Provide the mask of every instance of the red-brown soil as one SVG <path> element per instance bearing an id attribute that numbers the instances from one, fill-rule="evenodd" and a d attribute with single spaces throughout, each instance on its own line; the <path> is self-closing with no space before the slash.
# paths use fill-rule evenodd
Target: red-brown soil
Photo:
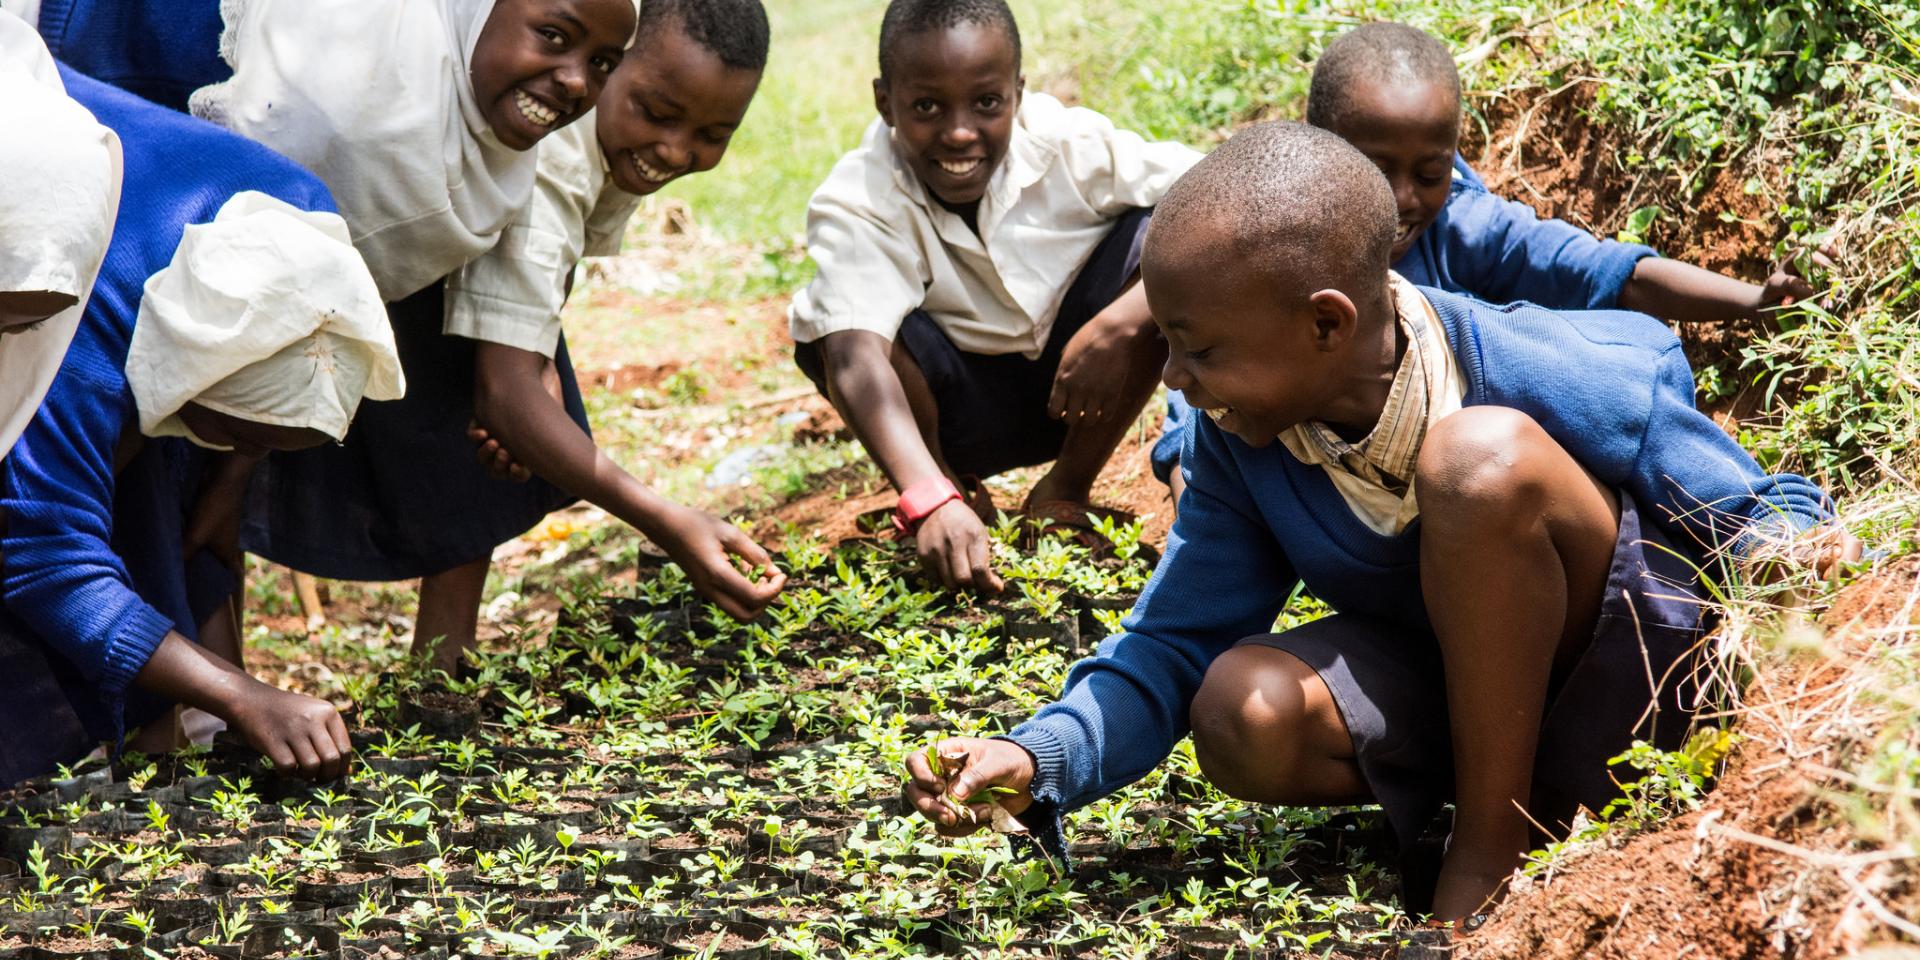
<path id="1" fill-rule="evenodd" d="M 1763 670 L 1748 691 L 1739 730 L 1746 739 L 1737 747 L 1722 781 L 1700 810 L 1608 849 L 1578 856 L 1560 865 L 1559 874 L 1509 899 L 1489 926 L 1458 952 L 1462 960 L 1596 958 L 1627 960 L 1805 958 L 1850 956 L 1866 945 L 1875 924 L 1871 909 L 1883 903 L 1897 915 L 1911 916 L 1915 889 L 1893 867 L 1858 856 L 1857 833 L 1846 825 L 1828 793 L 1834 781 L 1824 772 L 1842 768 L 1857 739 L 1833 734 L 1858 707 L 1858 681 L 1891 646 L 1911 646 L 1917 635 L 1911 624 L 1920 596 L 1920 561 L 1908 559 L 1845 590 L 1821 620 L 1830 638 L 1821 650 Z M 1871 722 L 1852 732 L 1872 737 Z"/>
<path id="2" fill-rule="evenodd" d="M 1683 183 L 1670 175 L 1628 168 L 1625 158 L 1634 148 L 1618 132 L 1592 120 L 1595 85 L 1588 81 L 1552 91 L 1536 88 L 1492 97 L 1471 105 L 1485 125 L 1470 121 L 1460 149 L 1493 193 L 1529 204 L 1544 217 L 1558 217 L 1606 238 L 1618 234 L 1634 211 L 1652 205 L 1666 212 L 1650 231 L 1649 243 L 1662 254 L 1752 282 L 1763 282 L 1771 270 L 1773 246 L 1788 233 L 1777 213 L 1781 202 L 1774 194 L 1779 162 L 1756 148 L 1707 173 L 1700 184 Z M 1679 330 L 1696 367 L 1731 358 L 1761 327 L 1752 321 L 1691 324 Z"/>

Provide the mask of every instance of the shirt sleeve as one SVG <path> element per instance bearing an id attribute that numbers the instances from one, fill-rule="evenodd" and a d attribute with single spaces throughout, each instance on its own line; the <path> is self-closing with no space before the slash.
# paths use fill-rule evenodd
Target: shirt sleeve
<path id="1" fill-rule="evenodd" d="M 1057 835 L 1057 816 L 1123 788 L 1160 764 L 1188 731 L 1188 711 L 1210 664 L 1242 638 L 1269 632 L 1298 578 L 1259 514 L 1217 427 L 1196 423 L 1188 432 L 1182 462 L 1189 484 L 1166 554 L 1125 625 L 1126 633 L 1103 642 L 1095 655 L 1073 666 L 1061 697 L 1009 734 L 1037 760 L 1031 791 L 1042 813 L 1023 817 L 1044 835 Z"/>
<path id="2" fill-rule="evenodd" d="M 103 702 L 117 709 L 133 680 L 175 625 L 136 594 L 127 567 L 111 547 L 114 492 L 114 452 L 121 423 L 132 422 L 131 399 L 91 395 L 71 382 L 59 385 L 0 467 L 0 506 L 6 521 L 0 540 L 0 590 L 7 608 L 22 619 L 48 646 L 71 662 L 86 680 L 98 686 Z"/>
<path id="3" fill-rule="evenodd" d="M 1448 269 L 1461 291 L 1491 303 L 1531 302 L 1554 309 L 1613 309 L 1620 292 L 1641 259 L 1657 255 L 1651 248 L 1599 238 L 1562 220 L 1541 218 L 1526 204 L 1500 198 L 1468 183 L 1457 181 L 1445 211 L 1447 220 L 1441 238 L 1440 253 L 1448 262 Z"/>
<path id="4" fill-rule="evenodd" d="M 844 159 L 810 201 L 807 222 L 807 249 L 817 268 L 816 277 L 794 299 L 789 310 L 790 333 L 796 342 L 809 343 L 838 332 L 864 329 L 893 340 L 907 314 L 922 306 L 931 276 L 924 254 L 914 239 L 900 231 L 908 219 L 904 210 L 890 218 L 882 200 L 893 187 L 889 175 L 876 164 L 865 164 L 857 154 Z"/>
<path id="5" fill-rule="evenodd" d="M 1175 182 L 1202 158 L 1203 154 L 1183 144 L 1171 142 L 1150 142 L 1133 132 L 1116 128 L 1105 116 L 1084 108 L 1069 108 L 1064 111 L 1072 132 L 1060 142 L 1063 158 L 1086 203 L 1102 216 L 1118 217 L 1130 209 L 1154 207 Z"/>
<path id="6" fill-rule="evenodd" d="M 443 333 L 504 345 L 554 357 L 561 333 L 560 313 L 565 301 L 567 279 L 585 250 L 589 214 L 599 200 L 589 165 L 600 162 L 586 151 L 598 149 L 591 136 L 569 128 L 541 143 L 537 181 L 528 204 L 502 232 L 499 242 L 486 253 L 470 261 L 447 277 Z"/>
<path id="7" fill-rule="evenodd" d="M 1699 543 L 1710 550 L 1725 550 L 1742 559 L 1764 543 L 1789 540 L 1834 518 L 1833 503 L 1824 490 L 1802 475 L 1767 473 L 1746 450 L 1694 405 L 1694 380 L 1677 340 L 1658 359 L 1646 431 L 1628 483 L 1638 501 L 1652 506 L 1652 518 L 1681 542 Z"/>

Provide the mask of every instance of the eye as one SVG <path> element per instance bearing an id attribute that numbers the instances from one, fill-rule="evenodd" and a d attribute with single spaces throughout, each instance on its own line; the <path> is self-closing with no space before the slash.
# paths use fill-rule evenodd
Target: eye
<path id="1" fill-rule="evenodd" d="M 599 72 L 605 74 L 610 74 L 619 64 L 621 58 L 601 56 L 593 59 L 592 64 L 594 69 Z"/>
<path id="2" fill-rule="evenodd" d="M 924 115 L 931 115 L 939 111 L 939 104 L 935 101 L 929 98 L 921 98 L 912 103 L 912 109 L 917 113 Z"/>
<path id="3" fill-rule="evenodd" d="M 556 28 L 550 27 L 543 27 L 539 29 L 540 35 L 556 48 L 564 48 L 567 44 L 569 39 L 564 32 Z"/>
<path id="4" fill-rule="evenodd" d="M 978 101 L 978 105 L 981 110 L 991 112 L 999 109 L 1004 102 L 1003 98 L 996 94 L 993 94 L 981 97 Z"/>
<path id="5" fill-rule="evenodd" d="M 1211 355 L 1213 348 L 1209 347 L 1201 350 L 1190 350 L 1186 351 L 1186 355 L 1189 360 L 1196 363 L 1205 362 Z"/>
<path id="6" fill-rule="evenodd" d="M 722 132 L 714 131 L 707 131 L 703 133 L 703 139 L 710 144 L 717 146 L 723 146 L 729 142 L 731 137 L 731 131 Z"/>

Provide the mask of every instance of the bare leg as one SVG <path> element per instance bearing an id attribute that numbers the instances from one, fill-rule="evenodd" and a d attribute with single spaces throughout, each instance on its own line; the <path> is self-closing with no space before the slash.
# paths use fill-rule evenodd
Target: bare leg
<path id="1" fill-rule="evenodd" d="M 1596 624 L 1618 527 L 1618 500 L 1525 414 L 1502 408 L 1474 407 L 1435 423 L 1422 448 L 1415 476 L 1421 511 L 1421 581 L 1444 661 L 1456 778 L 1457 818 L 1433 904 L 1436 918 L 1454 919 L 1482 911 L 1503 893 L 1504 882 L 1536 839 L 1523 809 L 1530 801 L 1530 786 L 1550 674 L 1584 650 Z"/>
<path id="2" fill-rule="evenodd" d="M 412 654 L 428 666 L 454 675 L 464 655 L 476 642 L 479 610 L 491 561 L 482 559 L 421 579 Z"/>
<path id="3" fill-rule="evenodd" d="M 1355 760 L 1351 738 L 1328 687 L 1315 671 L 1290 653 L 1269 647 L 1248 646 L 1231 649 L 1212 664 L 1189 711 L 1196 755 L 1207 778 L 1227 794 L 1246 801 L 1292 805 L 1342 805 L 1369 802 L 1369 791 Z"/>

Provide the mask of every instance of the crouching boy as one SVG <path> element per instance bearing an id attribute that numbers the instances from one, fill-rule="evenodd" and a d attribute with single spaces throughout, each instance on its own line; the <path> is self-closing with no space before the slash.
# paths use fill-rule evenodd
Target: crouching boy
<path id="1" fill-rule="evenodd" d="M 1184 177 L 1161 202 L 1146 243 L 1142 270 L 1155 317 L 1171 346 L 1164 379 L 1202 411 L 1182 453 L 1191 481 L 1164 560 L 1120 635 L 1070 672 L 1064 695 L 1003 739 L 947 741 L 972 759 L 951 784 L 914 759 L 908 799 L 947 833 L 968 830 L 936 799 L 1006 786 L 1005 805 L 1044 836 L 1058 830 L 1058 813 L 1096 800 L 1147 773 L 1191 730 L 1203 772 L 1239 799 L 1292 805 L 1379 803 L 1402 842 L 1417 836 L 1449 800 L 1458 810 L 1431 909 L 1445 921 L 1482 914 L 1536 838 L 1528 819 L 1555 829 L 1614 794 L 1607 761 L 1639 737 L 1672 749 L 1690 722 L 1692 669 L 1705 613 L 1696 571 L 1767 551 L 1826 563 L 1858 547 L 1832 529 L 1829 498 L 1803 477 L 1767 474 L 1692 404 L 1692 378 L 1676 336 L 1653 318 L 1623 311 L 1555 313 L 1530 305 L 1498 307 L 1408 283 L 1388 270 L 1397 224 L 1392 189 L 1366 157 L 1333 133 L 1297 124 L 1265 124 L 1243 131 Z M 1267 633 L 1296 582 L 1337 612 L 1277 636 Z"/>
<path id="2" fill-rule="evenodd" d="M 1025 503 L 1029 515 L 1084 527 L 1093 481 L 1152 393 L 1165 352 L 1136 281 L 1139 247 L 1152 205 L 1199 156 L 1182 145 L 1146 142 L 1089 110 L 1066 107 L 1044 94 L 1023 94 L 1019 32 L 1003 0 L 893 0 L 883 18 L 875 102 L 879 115 L 860 146 L 841 160 L 810 202 L 808 241 L 819 275 L 795 300 L 789 315 L 798 364 L 832 402 L 901 495 L 896 517 L 931 573 L 951 585 L 998 590 L 984 520 L 993 510 L 975 478 L 1054 460 Z"/>

